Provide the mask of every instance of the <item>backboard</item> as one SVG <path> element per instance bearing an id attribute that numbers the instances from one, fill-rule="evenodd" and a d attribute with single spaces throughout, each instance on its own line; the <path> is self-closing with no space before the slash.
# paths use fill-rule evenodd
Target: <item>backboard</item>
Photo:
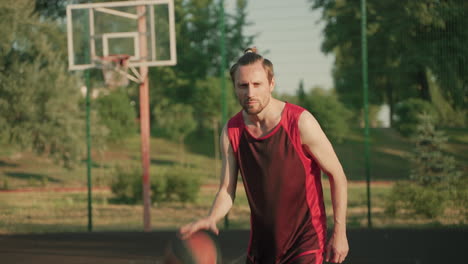
<path id="1" fill-rule="evenodd" d="M 175 21 L 173 0 L 139 0 L 135 1 L 109 2 L 67 5 L 67 31 L 69 66 L 69 70 L 81 70 L 101 67 L 102 59 L 111 55 L 122 54 L 129 55 L 128 67 L 147 66 L 167 66 L 176 64 Z"/>

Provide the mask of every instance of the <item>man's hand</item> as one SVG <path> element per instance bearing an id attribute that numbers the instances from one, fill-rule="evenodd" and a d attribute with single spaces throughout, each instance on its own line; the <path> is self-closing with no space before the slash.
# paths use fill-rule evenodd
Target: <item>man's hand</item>
<path id="1" fill-rule="evenodd" d="M 206 217 L 208 218 L 203 218 L 197 221 L 188 224 L 184 226 L 179 229 L 179 232 L 181 239 L 186 239 L 196 232 L 200 230 L 207 230 L 211 231 L 218 236 L 219 232 L 219 231 L 217 227 L 216 222 L 210 218 Z"/>
<path id="2" fill-rule="evenodd" d="M 337 263 L 342 263 L 345 259 L 348 253 L 349 249 L 348 241 L 345 232 L 340 233 L 342 234 L 333 233 L 333 234 L 328 242 L 326 249 L 326 256 L 325 260 L 328 262 Z"/>

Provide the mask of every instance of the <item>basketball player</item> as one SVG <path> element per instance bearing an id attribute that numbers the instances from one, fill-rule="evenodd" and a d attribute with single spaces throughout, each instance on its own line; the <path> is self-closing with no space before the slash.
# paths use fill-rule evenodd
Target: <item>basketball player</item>
<path id="1" fill-rule="evenodd" d="M 221 135 L 222 169 L 220 186 L 208 216 L 182 227 L 179 232 L 183 238 L 189 236 L 197 230 L 206 229 L 218 234 L 216 223 L 226 215 L 232 206 L 235 196 L 238 170 L 242 176 L 251 211 L 251 233 L 246 263 L 282 264 L 287 263 L 322 263 L 324 258 L 328 262 L 341 263 L 346 257 L 349 249 L 346 233 L 347 181 L 341 165 L 328 139 L 311 113 L 298 106 L 272 98 L 275 82 L 272 63 L 256 53 L 256 49 L 248 49 L 231 68 L 230 73 L 238 100 L 243 110 L 231 118 L 223 130 Z M 326 219 L 321 182 L 321 169 L 329 176 L 334 214 L 334 222 L 333 231 L 327 244 L 326 237 Z"/>

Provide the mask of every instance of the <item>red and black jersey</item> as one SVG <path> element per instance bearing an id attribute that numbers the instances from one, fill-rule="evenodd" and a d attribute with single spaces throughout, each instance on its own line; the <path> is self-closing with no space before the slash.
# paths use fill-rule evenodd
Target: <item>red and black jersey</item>
<path id="1" fill-rule="evenodd" d="M 288 263 L 297 257 L 323 251 L 326 234 L 326 220 L 321 181 L 321 172 L 312 155 L 302 146 L 298 124 L 299 118 L 304 109 L 291 103 L 286 103 L 279 123 L 268 135 L 258 138 L 250 134 L 245 125 L 241 111 L 228 122 L 228 136 L 242 176 L 251 211 L 251 234 L 248 252 L 248 258 L 251 263 Z"/>

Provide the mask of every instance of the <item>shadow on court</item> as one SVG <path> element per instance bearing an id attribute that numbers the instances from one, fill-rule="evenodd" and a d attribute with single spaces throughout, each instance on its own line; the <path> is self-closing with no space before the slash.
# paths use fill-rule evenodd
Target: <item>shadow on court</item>
<path id="1" fill-rule="evenodd" d="M 124 233 L 104 232 L 82 233 L 66 233 L 31 235 L 0 235 L 0 264 L 16 264 L 31 263 L 40 264 L 63 263 L 71 264 L 86 263 L 113 264 L 139 264 L 162 263 L 161 259 L 167 243 L 174 235 L 175 231 L 160 231 L 162 232 L 138 233 Z M 360 264 L 422 264 L 465 263 L 463 255 L 468 244 L 468 229 L 375 229 L 371 230 L 363 229 L 351 229 L 348 233 L 351 250 L 345 263 Z M 249 238 L 249 231 L 243 231 L 230 230 L 221 232 L 219 240 L 225 264 L 244 263 L 243 258 Z"/>

